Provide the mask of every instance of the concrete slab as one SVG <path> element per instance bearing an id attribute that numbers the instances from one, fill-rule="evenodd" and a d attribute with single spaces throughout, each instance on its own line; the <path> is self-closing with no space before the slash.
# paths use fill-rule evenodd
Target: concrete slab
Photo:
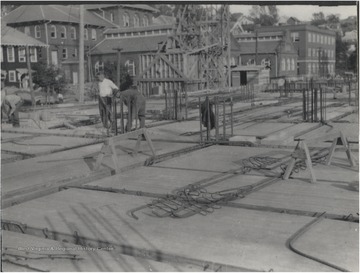
<path id="1" fill-rule="evenodd" d="M 293 126 L 293 124 L 281 123 L 273 123 L 269 122 L 265 123 L 263 122 L 259 122 L 261 123 L 257 123 L 243 126 L 235 126 L 234 129 L 234 135 L 249 136 L 255 136 L 263 138 L 267 136 L 276 132 L 284 131 Z"/>
<path id="2" fill-rule="evenodd" d="M 37 271 L 64 272 L 142 272 L 146 271 L 165 272 L 186 272 L 203 271 L 203 268 L 194 266 L 174 263 L 162 263 L 151 260 L 124 255 L 119 254 L 115 248 L 111 247 L 99 249 L 88 247 L 46 239 L 24 234 L 7 231 L 3 231 L 2 234 L 2 270 L 6 272 L 17 271 L 15 272 L 26 271 L 32 269 Z M 70 258 L 72 254 L 76 259 L 66 258 L 60 258 L 65 255 Z M 55 258 L 46 257 L 46 255 L 51 255 L 61 257 Z M 15 255 L 19 255 L 22 259 L 16 259 Z M 29 257 L 25 262 L 23 257 Z"/>
<path id="3" fill-rule="evenodd" d="M 204 262 L 209 261 L 260 271 L 328 271 L 328 267 L 293 253 L 286 246 L 286 241 L 300 228 L 311 221 L 311 217 L 294 216 L 275 213 L 268 213 L 224 207 L 206 216 L 196 215 L 189 218 L 179 219 L 151 217 L 144 214 L 137 220 L 131 218 L 125 213 L 130 209 L 143 205 L 149 202 L 148 198 L 132 196 L 119 196 L 115 194 L 87 191 L 85 195 L 82 190 L 68 190 L 59 193 L 27 202 L 14 207 L 8 208 L 3 211 L 3 219 L 26 223 L 28 227 L 35 227 L 70 234 L 76 232 L 81 236 L 108 241 L 116 246 L 120 244 L 127 245 L 146 250 L 157 251 L 159 259 L 166 254 L 174 255 L 183 259 L 190 259 Z M 347 248 L 338 250 L 357 254 L 357 249 Z M 344 228 L 359 226 L 356 224 L 344 223 Z M 333 256 L 328 256 L 326 260 L 331 260 Z"/>
<path id="4" fill-rule="evenodd" d="M 334 182 L 325 182 L 309 183 L 296 179 L 292 179 L 288 180 L 282 180 L 263 188 L 256 192 L 252 193 L 244 198 L 233 201 L 235 203 L 246 204 L 276 208 L 280 208 L 285 210 L 300 210 L 314 212 L 322 212 L 326 211 L 327 213 L 343 215 L 347 216 L 351 214 L 356 215 L 359 210 L 359 194 L 353 190 L 350 189 L 346 183 Z"/>
<path id="5" fill-rule="evenodd" d="M 80 138 L 66 138 L 58 136 L 39 136 L 29 139 L 15 140 L 11 142 L 7 142 L 2 144 L 2 149 L 9 151 L 19 152 L 29 154 L 35 155 L 55 152 L 61 150 L 68 148 L 75 147 L 83 145 L 87 145 L 95 143 L 100 141 L 94 139 Z"/>
<path id="6" fill-rule="evenodd" d="M 359 125 L 354 123 L 350 124 L 342 123 L 329 123 L 330 127 L 326 125 L 305 134 L 300 135 L 299 138 L 305 139 L 309 144 L 314 144 L 318 142 L 322 142 L 326 140 L 330 140 L 331 142 L 334 138 L 334 135 L 338 134 L 340 131 L 351 141 L 358 141 L 359 137 Z M 321 137 L 321 141 L 317 139 Z"/>
<path id="7" fill-rule="evenodd" d="M 241 169 L 240 160 L 255 156 L 265 157 L 265 156 L 281 158 L 288 156 L 292 153 L 293 149 L 279 149 L 263 148 L 251 147 L 229 146 L 215 145 L 186 155 L 155 164 L 158 166 L 177 169 L 186 169 L 191 170 L 206 171 L 225 172 L 232 169 Z"/>
<path id="8" fill-rule="evenodd" d="M 292 144 L 294 139 L 298 135 L 304 133 L 304 132 L 314 130 L 319 127 L 319 124 L 305 123 L 302 123 L 298 124 L 292 124 L 291 126 L 287 127 L 282 130 L 272 133 L 269 134 L 266 138 L 262 139 L 261 140 L 261 144 L 285 145 Z"/>

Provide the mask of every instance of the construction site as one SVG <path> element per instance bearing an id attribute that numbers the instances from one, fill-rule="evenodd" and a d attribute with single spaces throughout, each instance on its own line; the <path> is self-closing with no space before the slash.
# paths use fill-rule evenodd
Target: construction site
<path id="1" fill-rule="evenodd" d="M 220 5 L 214 15 L 195 21 L 189 5 L 179 9 L 176 28 L 157 52 L 140 56 L 141 70 L 136 80 L 141 93 L 146 96 L 146 127 L 127 132 L 124 125 L 129 114 L 121 98 L 112 100 L 111 126 L 106 129 L 100 121 L 98 103 L 93 102 L 24 107 L 20 112 L 20 128 L 3 123 L 1 130 L 1 187 L 2 271 L 64 271 L 148 272 L 241 271 L 312 272 L 359 271 L 359 87 L 357 81 L 316 79 L 312 77 L 291 81 L 285 78 L 270 84 L 256 83 L 233 87 L 230 60 L 229 5 Z M 152 95 L 155 86 L 162 90 L 164 94 Z"/>

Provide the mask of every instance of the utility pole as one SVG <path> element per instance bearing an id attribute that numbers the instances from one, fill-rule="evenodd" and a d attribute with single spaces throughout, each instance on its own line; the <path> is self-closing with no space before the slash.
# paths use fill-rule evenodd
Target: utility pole
<path id="1" fill-rule="evenodd" d="M 84 54 L 84 5 L 80 5 L 80 14 L 79 33 L 79 103 L 84 103 Z"/>
<path id="2" fill-rule="evenodd" d="M 230 23 L 230 16 L 229 5 L 225 5 L 225 13 L 227 18 L 226 27 L 226 34 L 228 42 L 227 48 L 228 62 L 228 92 L 230 92 L 231 88 L 231 81 L 232 77 L 231 72 L 231 42 Z"/>
<path id="3" fill-rule="evenodd" d="M 116 74 L 117 84 L 118 88 L 120 89 L 120 74 L 121 58 L 121 54 L 122 48 L 118 47 L 119 48 L 113 48 L 113 50 L 117 51 L 117 76 Z"/>
<path id="4" fill-rule="evenodd" d="M 35 107 L 35 102 L 33 90 L 32 75 L 30 59 L 30 50 L 28 44 L 26 47 L 26 57 L 27 65 L 29 80 L 29 85 L 31 94 L 32 106 Z"/>

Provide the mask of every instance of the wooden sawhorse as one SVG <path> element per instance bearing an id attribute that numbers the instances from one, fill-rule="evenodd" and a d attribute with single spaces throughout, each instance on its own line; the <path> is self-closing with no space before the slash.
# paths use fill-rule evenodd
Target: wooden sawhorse
<path id="1" fill-rule="evenodd" d="M 347 157 L 350 163 L 351 167 L 355 166 L 355 161 L 353 156 L 347 139 L 342 132 L 339 132 L 339 136 L 335 137 L 330 148 L 329 154 L 327 159 L 326 161 L 326 165 L 330 165 L 335 151 L 337 147 L 335 146 L 339 145 L 343 146 L 347 155 Z"/>
<path id="2" fill-rule="evenodd" d="M 95 164 L 93 170 L 98 170 L 103 160 L 105 155 L 111 155 L 115 168 L 115 173 L 119 173 L 119 169 L 118 158 L 116 152 L 115 146 L 117 142 L 132 137 L 137 137 L 137 140 L 136 145 L 134 149 L 134 154 L 137 155 L 140 145 L 141 139 L 142 141 L 142 136 L 144 136 L 151 151 L 153 156 L 157 156 L 153 145 L 148 133 L 146 129 L 142 128 L 142 129 L 137 130 L 116 136 L 109 138 L 105 140 Z"/>
<path id="3" fill-rule="evenodd" d="M 314 183 L 316 182 L 316 178 L 312 167 L 312 163 L 310 153 L 307 145 L 305 141 L 303 140 L 298 140 L 298 143 L 295 148 L 294 151 L 291 156 L 291 159 L 285 171 L 285 175 L 284 173 L 283 178 L 285 180 L 289 179 L 289 177 L 291 173 L 292 172 L 296 162 L 300 160 L 305 160 L 307 168 L 307 170 L 309 170 L 311 177 L 311 182 Z"/>

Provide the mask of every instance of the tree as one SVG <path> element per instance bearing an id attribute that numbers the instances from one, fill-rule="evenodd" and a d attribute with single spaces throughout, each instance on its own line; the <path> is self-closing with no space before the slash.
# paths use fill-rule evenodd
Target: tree
<path id="1" fill-rule="evenodd" d="M 327 22 L 323 13 L 324 12 L 321 12 L 317 13 L 313 13 L 312 15 L 313 17 L 311 21 L 311 25 L 313 25 L 318 26 L 326 23 Z"/>
<path id="2" fill-rule="evenodd" d="M 48 65 L 45 63 L 41 62 L 33 65 L 32 69 L 36 71 L 35 72 L 32 76 L 33 83 L 43 88 L 46 88 L 48 92 L 50 90 L 57 93 L 63 93 L 64 91 L 64 87 L 66 84 L 66 82 L 63 71 L 59 68 L 53 65 Z"/>
<path id="3" fill-rule="evenodd" d="M 327 16 L 326 15 L 326 19 L 327 23 L 332 24 L 338 24 L 340 21 L 339 16 L 336 14 L 331 14 Z"/>
<path id="4" fill-rule="evenodd" d="M 267 5 L 261 6 L 253 5 L 250 11 L 250 18 L 253 20 L 255 25 L 267 26 L 271 26 L 276 24 L 279 20 L 278 10 L 276 6 L 274 5 Z"/>
<path id="5" fill-rule="evenodd" d="M 348 59 L 348 69 L 355 72 L 356 74 L 358 70 L 358 59 L 357 55 L 358 57 L 357 50 L 357 44 L 355 44 L 355 49 L 350 55 Z"/>

